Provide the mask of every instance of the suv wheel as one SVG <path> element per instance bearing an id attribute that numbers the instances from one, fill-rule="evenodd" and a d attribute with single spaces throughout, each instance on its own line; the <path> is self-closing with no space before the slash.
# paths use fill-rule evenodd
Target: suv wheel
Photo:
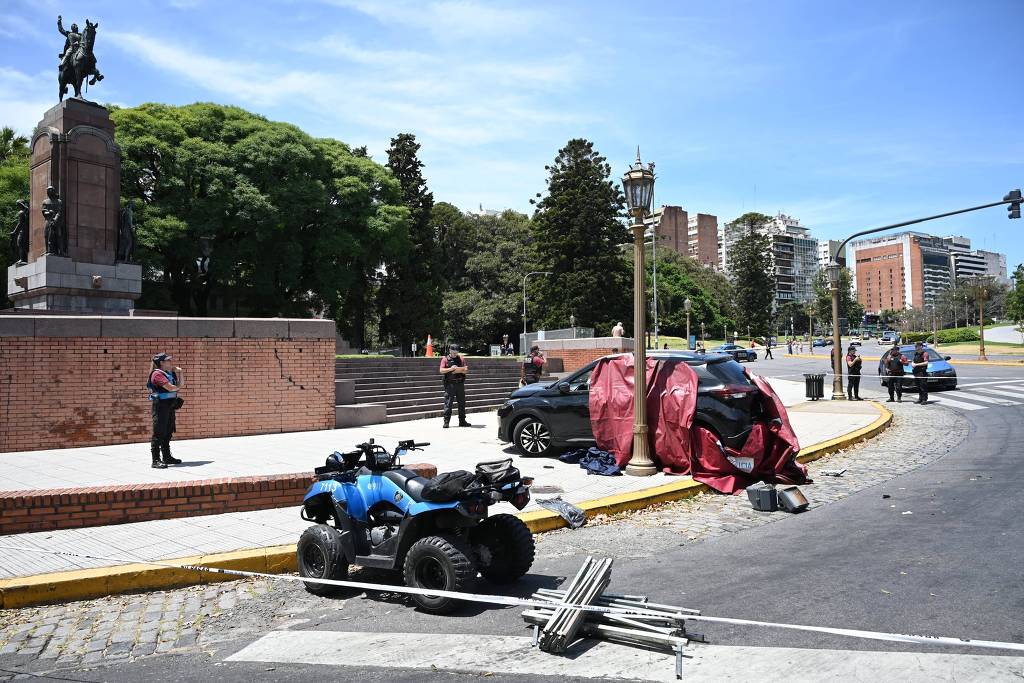
<path id="1" fill-rule="evenodd" d="M 536 417 L 527 417 L 516 424 L 513 434 L 513 441 L 516 447 L 522 455 L 539 457 L 549 455 L 553 452 L 551 431 L 545 423 Z"/>

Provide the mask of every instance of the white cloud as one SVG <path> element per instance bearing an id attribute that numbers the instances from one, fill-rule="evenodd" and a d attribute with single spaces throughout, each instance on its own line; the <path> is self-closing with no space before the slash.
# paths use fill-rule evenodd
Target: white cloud
<path id="1" fill-rule="evenodd" d="M 45 74 L 32 76 L 10 68 L 0 67 L 0 115 L 0 125 L 12 126 L 19 134 L 30 136 L 36 125 L 42 118 L 43 114 L 58 102 L 56 78 L 47 79 Z M 46 85 L 52 83 L 48 96 Z"/>
<path id="2" fill-rule="evenodd" d="M 0 17 L 0 37 L 11 38 L 17 40 L 42 38 L 43 32 L 34 24 L 28 21 L 23 17 L 10 14 L 2 14 Z"/>
<path id="3" fill-rule="evenodd" d="M 389 0 L 382 2 L 371 0 L 323 0 L 329 4 L 354 10 L 371 17 L 385 24 L 399 24 L 411 26 L 450 38 L 493 37 L 524 33 L 544 23 L 547 19 L 543 12 L 509 5 L 487 4 L 470 0 L 436 0 L 428 2 L 418 2 L 414 0 Z"/>

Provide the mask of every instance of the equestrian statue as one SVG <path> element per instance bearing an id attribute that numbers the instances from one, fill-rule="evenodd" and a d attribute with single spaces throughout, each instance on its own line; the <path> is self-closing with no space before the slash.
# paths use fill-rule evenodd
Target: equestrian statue
<path id="1" fill-rule="evenodd" d="M 89 84 L 94 85 L 105 77 L 96 69 L 96 60 L 93 50 L 98 23 L 92 23 L 87 18 L 84 32 L 79 32 L 78 25 L 73 23 L 69 30 L 64 29 L 61 16 L 58 16 L 57 25 L 58 30 L 66 39 L 64 49 L 59 56 L 59 97 L 62 101 L 69 85 L 73 86 L 75 98 L 82 98 L 82 85 L 86 78 L 90 76 Z"/>

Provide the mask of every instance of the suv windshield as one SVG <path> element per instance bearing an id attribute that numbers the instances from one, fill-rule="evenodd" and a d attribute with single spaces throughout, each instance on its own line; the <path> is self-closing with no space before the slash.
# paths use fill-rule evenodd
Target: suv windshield
<path id="1" fill-rule="evenodd" d="M 733 359 L 716 362 L 709 362 L 707 366 L 709 373 L 724 384 L 747 386 L 753 386 L 752 382 L 746 375 L 742 366 Z"/>

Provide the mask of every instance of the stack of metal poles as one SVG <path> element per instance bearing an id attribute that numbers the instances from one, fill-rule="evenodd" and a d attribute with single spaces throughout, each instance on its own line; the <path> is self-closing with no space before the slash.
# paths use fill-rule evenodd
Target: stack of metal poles
<path id="1" fill-rule="evenodd" d="M 589 605 L 600 596 L 610 581 L 612 560 L 608 558 L 596 560 L 589 556 L 564 593 L 564 602 L 580 605 Z M 550 610 L 545 624 L 540 628 L 539 643 L 541 649 L 550 653 L 562 653 L 574 641 L 576 634 L 586 617 L 586 613 L 579 609 L 562 607 Z"/>

